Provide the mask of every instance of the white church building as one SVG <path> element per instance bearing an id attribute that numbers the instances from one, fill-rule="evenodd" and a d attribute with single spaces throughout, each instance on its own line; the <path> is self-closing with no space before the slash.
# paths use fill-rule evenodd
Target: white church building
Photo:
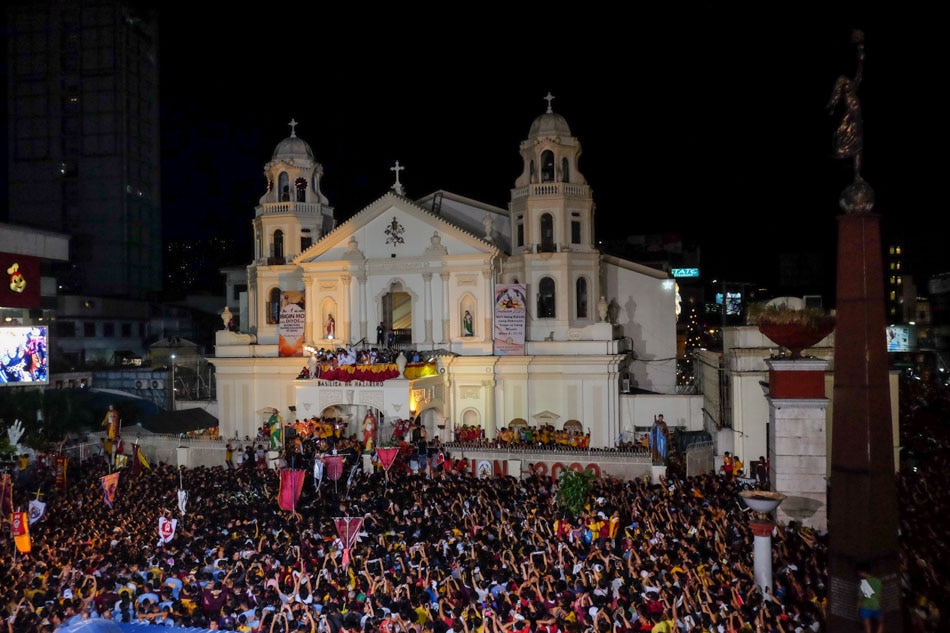
<path id="1" fill-rule="evenodd" d="M 701 397 L 676 397 L 676 340 L 677 296 L 674 280 L 666 272 L 600 253 L 594 240 L 594 196 L 578 165 L 582 147 L 562 116 L 552 111 L 549 97 L 547 110 L 534 120 L 519 148 L 524 167 L 514 181 L 506 210 L 442 190 L 416 200 L 405 197 L 397 162 L 393 188 L 340 224 L 321 189 L 323 170 L 309 144 L 295 134 L 295 121 L 263 169 L 268 185 L 254 212 L 254 260 L 238 274 L 227 275 L 229 308 L 239 315 L 239 328 L 218 331 L 214 357 L 221 436 L 253 436 L 273 408 L 287 421 L 319 416 L 332 407 L 349 421 L 346 434 L 358 434 L 367 409 L 382 415 L 381 440 L 395 420 L 419 416 L 430 437 L 452 440 L 452 429 L 460 425 L 479 426 L 490 439 L 513 420 L 524 420 L 532 426 L 578 424 L 589 434 L 591 447 L 610 447 L 637 428 L 647 427 L 659 411 L 671 425 L 693 430 L 702 428 Z M 313 349 L 376 347 L 379 324 L 400 348 L 418 351 L 424 359 L 435 359 L 437 370 L 421 377 L 403 375 L 382 381 L 297 380 Z M 662 399 L 643 403 L 640 396 Z"/>

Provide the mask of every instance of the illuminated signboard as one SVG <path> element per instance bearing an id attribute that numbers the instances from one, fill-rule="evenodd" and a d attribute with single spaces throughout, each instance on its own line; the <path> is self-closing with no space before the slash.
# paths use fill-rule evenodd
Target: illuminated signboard
<path id="1" fill-rule="evenodd" d="M 678 278 L 699 278 L 699 268 L 673 268 L 671 272 L 673 277 Z"/>
<path id="2" fill-rule="evenodd" d="M 5 326 L 0 326 L 0 387 L 28 383 L 35 385 L 47 385 L 49 381 L 48 374 L 48 332 L 45 326 Z"/>
<path id="3" fill-rule="evenodd" d="M 6 273 L 0 288 L 0 307 L 11 308 L 25 308 L 29 309 L 41 307 L 40 282 L 40 260 L 35 257 L 18 254 L 4 253 L 0 252 L 0 270 Z"/>

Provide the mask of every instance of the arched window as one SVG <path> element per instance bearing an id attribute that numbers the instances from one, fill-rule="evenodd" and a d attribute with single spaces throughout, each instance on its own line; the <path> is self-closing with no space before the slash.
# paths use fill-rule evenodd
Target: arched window
<path id="1" fill-rule="evenodd" d="M 295 181 L 296 197 L 296 202 L 306 202 L 306 195 L 307 183 L 304 178 L 299 178 Z"/>
<path id="2" fill-rule="evenodd" d="M 556 314 L 555 307 L 555 301 L 556 297 L 555 290 L 555 283 L 553 279 L 549 277 L 544 277 L 539 281 L 539 286 L 537 304 L 537 318 L 555 318 Z"/>
<path id="3" fill-rule="evenodd" d="M 587 282 L 585 278 L 581 277 L 576 280 L 576 317 L 580 319 L 586 319 L 588 316 L 588 301 Z"/>
<path id="4" fill-rule="evenodd" d="M 267 320 L 267 324 L 275 324 L 279 323 L 280 310 L 281 304 L 281 298 L 282 292 L 280 288 L 274 288 L 270 291 L 267 307 L 268 307 Z"/>
<path id="5" fill-rule="evenodd" d="M 274 231 L 273 238 L 273 257 L 276 259 L 282 259 L 284 256 L 284 240 L 283 231 L 279 229 Z"/>
<path id="6" fill-rule="evenodd" d="M 547 150 L 541 154 L 541 182 L 555 182 L 555 165 L 554 152 Z"/>
<path id="7" fill-rule="evenodd" d="M 280 173 L 278 180 L 278 193 L 280 201 L 290 201 L 290 196 L 289 177 L 287 173 Z"/>
<path id="8" fill-rule="evenodd" d="M 561 165 L 561 182 L 567 183 L 570 179 L 570 175 L 569 162 L 566 157 L 562 158 Z"/>
<path id="9" fill-rule="evenodd" d="M 540 217 L 540 233 L 541 239 L 540 248 L 540 252 L 554 252 L 553 217 L 551 214 L 545 213 Z"/>

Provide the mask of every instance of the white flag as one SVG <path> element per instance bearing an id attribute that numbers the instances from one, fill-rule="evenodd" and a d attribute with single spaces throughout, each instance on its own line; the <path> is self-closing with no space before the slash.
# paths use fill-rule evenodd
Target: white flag
<path id="1" fill-rule="evenodd" d="M 161 545 L 170 542 L 174 536 L 177 526 L 177 519 L 169 519 L 165 517 L 160 517 L 158 521 L 158 530 L 159 538 L 158 545 Z"/>
<path id="2" fill-rule="evenodd" d="M 324 469 L 324 462 L 319 456 L 314 460 L 313 473 L 316 488 L 318 491 L 322 482 Z"/>
<path id="3" fill-rule="evenodd" d="M 188 491 L 179 488 L 178 493 L 178 507 L 182 516 L 186 515 L 186 507 L 188 499 Z"/>
<path id="4" fill-rule="evenodd" d="M 35 499 L 30 501 L 29 506 L 29 525 L 33 525 L 37 521 L 45 514 L 46 503 Z"/>

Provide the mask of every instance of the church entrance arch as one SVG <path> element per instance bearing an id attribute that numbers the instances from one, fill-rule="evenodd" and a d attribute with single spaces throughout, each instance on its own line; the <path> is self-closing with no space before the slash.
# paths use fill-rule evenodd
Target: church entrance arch
<path id="1" fill-rule="evenodd" d="M 389 334 L 389 345 L 410 345 L 412 341 L 412 296 L 400 281 L 394 281 L 390 286 L 389 291 L 382 298 L 382 311 L 384 327 Z"/>

